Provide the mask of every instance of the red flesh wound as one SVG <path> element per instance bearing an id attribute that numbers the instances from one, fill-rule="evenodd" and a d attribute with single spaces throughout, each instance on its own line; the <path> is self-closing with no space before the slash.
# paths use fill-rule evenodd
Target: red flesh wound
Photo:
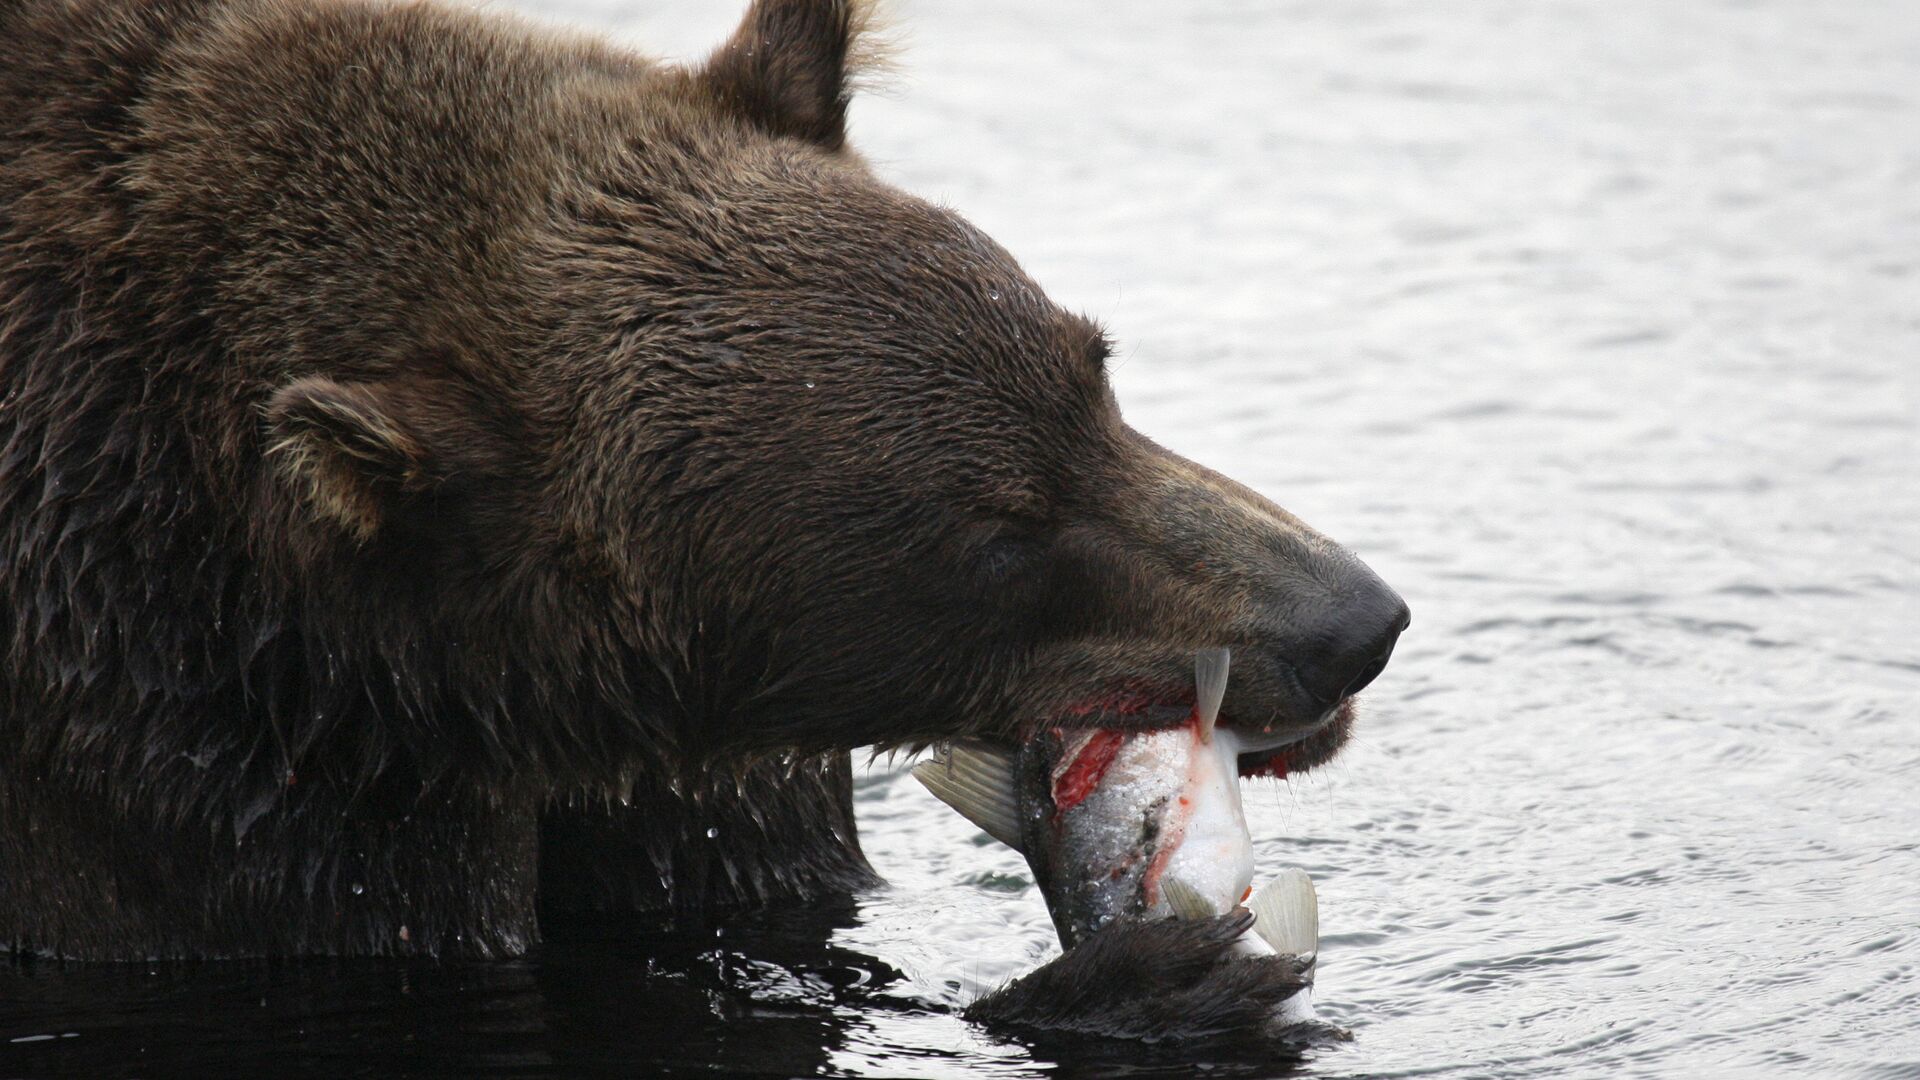
<path id="1" fill-rule="evenodd" d="M 1108 730 L 1100 730 L 1093 733 L 1065 769 L 1061 770 L 1054 779 L 1052 795 L 1056 812 L 1066 812 L 1083 801 L 1096 790 L 1125 740 L 1123 732 Z"/>

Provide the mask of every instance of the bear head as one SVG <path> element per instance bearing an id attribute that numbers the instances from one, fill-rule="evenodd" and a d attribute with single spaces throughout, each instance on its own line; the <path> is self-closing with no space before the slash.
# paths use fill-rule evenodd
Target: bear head
<path id="1" fill-rule="evenodd" d="M 1111 346 L 1099 326 L 1052 303 L 1009 254 L 954 213 L 883 184 L 845 144 L 849 86 L 861 63 L 863 9 L 846 3 L 760 0 L 734 38 L 702 66 L 647 73 L 648 103 L 601 152 L 570 167 L 513 253 L 522 289 L 470 320 L 446 319 L 402 359 L 361 376 L 309 373 L 282 383 L 265 409 L 271 480 L 260 490 L 289 577 L 324 602 L 335 639 L 386 656 L 398 692 L 439 686 L 498 723 L 448 735 L 517 760 L 498 726 L 517 713 L 550 717 L 522 758 L 566 779 L 616 778 L 649 755 L 680 763 L 772 752 L 922 743 L 965 735 L 1012 739 L 1061 717 L 1117 726 L 1167 724 L 1191 708 L 1194 651 L 1228 645 L 1234 664 L 1221 722 L 1295 734 L 1292 768 L 1323 761 L 1347 737 L 1351 697 L 1379 671 L 1408 621 L 1406 605 L 1356 558 L 1258 494 L 1163 449 L 1126 425 L 1104 370 Z"/>

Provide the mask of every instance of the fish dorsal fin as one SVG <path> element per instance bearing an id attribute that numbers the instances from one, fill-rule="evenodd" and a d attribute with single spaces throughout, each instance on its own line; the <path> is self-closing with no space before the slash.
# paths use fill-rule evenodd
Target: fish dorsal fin
<path id="1" fill-rule="evenodd" d="M 1255 931 L 1278 953 L 1310 958 L 1317 955 L 1318 943 L 1317 897 L 1310 877 L 1299 868 L 1287 868 L 1255 892 L 1248 905 L 1255 916 Z"/>
<path id="2" fill-rule="evenodd" d="M 935 796 L 992 837 L 1018 851 L 1022 849 L 1013 756 L 1009 751 L 975 742 L 959 742 L 912 768 L 912 774 Z"/>

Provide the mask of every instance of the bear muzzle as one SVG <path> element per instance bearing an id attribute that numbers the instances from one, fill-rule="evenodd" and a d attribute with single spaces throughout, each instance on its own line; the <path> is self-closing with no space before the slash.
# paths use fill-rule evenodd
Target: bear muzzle
<path id="1" fill-rule="evenodd" d="M 1128 635 L 1142 641 L 1140 676 L 1175 681 L 1175 670 L 1200 648 L 1231 648 L 1235 672 L 1219 714 L 1227 726 L 1303 744 L 1314 743 L 1321 732 L 1343 732 L 1352 722 L 1354 697 L 1380 676 L 1411 619 L 1407 603 L 1357 556 L 1250 489 L 1141 439 L 1122 495 L 1111 500 L 1111 529 L 1127 538 L 1131 582 L 1152 581 L 1153 601 L 1119 616 L 1136 620 Z M 1192 704 L 1189 698 L 1154 702 L 1163 711 Z"/>

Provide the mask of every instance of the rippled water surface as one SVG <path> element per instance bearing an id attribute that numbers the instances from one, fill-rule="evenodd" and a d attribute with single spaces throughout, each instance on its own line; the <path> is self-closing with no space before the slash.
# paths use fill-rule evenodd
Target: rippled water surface
<path id="1" fill-rule="evenodd" d="M 777 1075 L 1298 1074 L 1317 1076 L 1920 1076 L 1920 81 L 1920 9 L 1908 0 L 1833 2 L 1214 0 L 1152 5 L 1095 0 L 897 2 L 905 54 L 891 91 L 856 104 L 855 138 L 886 176 L 955 205 L 1014 251 L 1058 300 L 1102 318 L 1123 346 L 1115 377 L 1130 420 L 1163 442 L 1249 483 L 1356 550 L 1408 599 L 1416 615 L 1345 756 L 1319 772 L 1248 792 L 1261 866 L 1301 865 L 1318 881 L 1325 937 L 1317 1001 L 1354 1039 L 1291 1062 L 1225 1047 L 1125 1048 L 998 1043 L 952 1015 L 964 1001 L 1056 953 L 1053 931 L 1019 857 L 986 841 L 884 761 L 861 782 L 862 834 L 890 888 L 818 911 L 766 913 L 676 933 L 610 927 L 502 965 L 298 964 L 0 971 L 0 1072 L 245 1071 L 247 1062 L 325 1074 L 758 1072 Z M 560 1 L 530 9 L 684 57 L 724 37 L 737 4 Z"/>

